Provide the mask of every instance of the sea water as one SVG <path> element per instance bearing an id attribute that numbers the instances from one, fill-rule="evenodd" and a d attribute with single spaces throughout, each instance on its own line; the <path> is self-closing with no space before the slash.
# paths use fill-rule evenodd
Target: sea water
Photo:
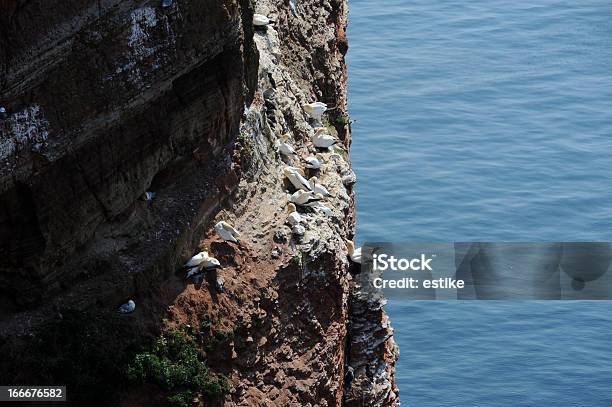
<path id="1" fill-rule="evenodd" d="M 612 2 L 592 0 L 570 1 L 350 0 L 348 72 L 350 113 L 353 124 L 352 161 L 357 177 L 357 241 L 612 241 Z M 612 305 L 608 302 L 400 302 L 392 301 L 387 306 L 402 354 L 395 368 L 403 406 L 612 406 Z"/>

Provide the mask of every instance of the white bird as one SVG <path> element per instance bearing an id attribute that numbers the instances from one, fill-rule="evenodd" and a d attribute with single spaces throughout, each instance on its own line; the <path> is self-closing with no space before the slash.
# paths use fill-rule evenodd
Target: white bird
<path id="1" fill-rule="evenodd" d="M 165 7 L 169 7 L 173 4 L 173 0 L 162 0 L 162 7 L 167 8 Z"/>
<path id="2" fill-rule="evenodd" d="M 132 313 L 135 309 L 136 305 L 134 301 L 130 299 L 127 303 L 124 304 L 119 307 L 119 312 L 124 314 L 128 313 Z"/>
<path id="3" fill-rule="evenodd" d="M 310 104 L 304 104 L 303 107 L 304 111 L 311 117 L 317 121 L 320 122 L 323 114 L 327 109 L 327 105 L 325 103 L 316 101 L 318 102 L 308 103 Z"/>
<path id="4" fill-rule="evenodd" d="M 340 141 L 328 134 L 324 134 L 325 128 L 318 128 L 315 132 L 312 141 L 315 146 L 319 148 L 329 148 Z"/>
<path id="5" fill-rule="evenodd" d="M 224 241 L 228 241 L 236 243 L 240 243 L 236 236 L 240 236 L 240 233 L 232 226 L 228 223 L 224 221 L 221 221 L 216 224 L 214 228 L 216 232 Z"/>
<path id="6" fill-rule="evenodd" d="M 155 198 L 156 194 L 155 192 L 147 191 L 143 194 L 143 199 L 148 202 L 150 202 Z"/>
<path id="7" fill-rule="evenodd" d="M 302 220 L 301 216 L 297 211 L 297 209 L 294 203 L 290 202 L 287 206 L 287 213 L 288 211 L 287 221 L 290 225 L 294 226 L 300 224 Z"/>
<path id="8" fill-rule="evenodd" d="M 323 156 L 319 153 L 316 153 L 315 157 L 311 156 L 307 157 L 304 161 L 305 163 L 305 167 L 309 169 L 319 169 L 321 166 L 322 162 L 324 162 Z"/>
<path id="9" fill-rule="evenodd" d="M 289 138 L 288 135 L 283 135 L 277 143 L 276 145 L 280 153 L 285 156 L 295 156 L 297 155 L 294 148 L 293 147 L 288 141 Z"/>
<path id="10" fill-rule="evenodd" d="M 184 267 L 187 268 L 191 268 L 199 265 L 209 258 L 207 251 L 203 251 L 193 256 L 185 263 Z"/>
<path id="11" fill-rule="evenodd" d="M 304 174 L 302 170 L 291 166 L 287 166 L 283 171 L 285 176 L 286 176 L 294 187 L 298 190 L 302 189 L 307 191 L 311 189 L 308 181 L 304 178 Z"/>
<path id="12" fill-rule="evenodd" d="M 260 14 L 255 13 L 253 16 L 253 22 L 254 26 L 260 27 L 263 26 L 274 23 L 275 22 L 267 17 L 267 16 Z"/>
<path id="13" fill-rule="evenodd" d="M 310 178 L 309 183 L 311 190 L 315 192 L 316 193 L 320 194 L 324 197 L 330 197 L 331 195 L 329 191 L 322 185 L 317 183 L 318 179 L 314 176 Z"/>
<path id="14" fill-rule="evenodd" d="M 219 261 L 215 258 L 211 257 L 207 257 L 206 259 L 197 265 L 192 267 L 187 274 L 185 278 L 187 279 L 192 276 L 199 273 L 217 269 L 222 267 Z"/>
<path id="15" fill-rule="evenodd" d="M 313 193 L 315 191 L 303 191 L 299 190 L 291 195 L 290 201 L 297 205 L 304 206 L 312 206 L 325 198 L 322 195 Z"/>
<path id="16" fill-rule="evenodd" d="M 348 253 L 350 258 L 353 262 L 361 264 L 361 257 L 362 259 L 361 252 L 361 248 L 355 249 L 353 241 L 347 239 L 346 241 L 346 245 L 348 250 Z"/>

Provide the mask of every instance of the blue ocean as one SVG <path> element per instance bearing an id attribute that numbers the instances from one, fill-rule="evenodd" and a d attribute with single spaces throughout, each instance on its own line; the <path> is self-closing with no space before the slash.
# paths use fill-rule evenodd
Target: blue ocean
<path id="1" fill-rule="evenodd" d="M 352 162 L 357 175 L 357 241 L 612 241 L 612 2 L 591 0 L 571 1 L 350 0 L 349 48 L 349 103 L 353 129 Z M 612 302 L 499 301 L 449 302 L 421 301 L 393 301 L 387 305 L 401 352 L 396 374 L 403 406 L 612 406 Z"/>

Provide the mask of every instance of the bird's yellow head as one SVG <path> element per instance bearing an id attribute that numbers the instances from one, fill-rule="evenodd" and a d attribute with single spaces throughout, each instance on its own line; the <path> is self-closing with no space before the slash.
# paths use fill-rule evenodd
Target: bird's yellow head
<path id="1" fill-rule="evenodd" d="M 354 251 L 354 242 L 352 241 L 353 240 L 345 239 L 345 243 L 347 247 L 349 254 L 352 254 Z"/>
<path id="2" fill-rule="evenodd" d="M 297 211 L 297 208 L 295 204 L 291 202 L 289 202 L 287 206 L 287 212 L 290 213 Z"/>

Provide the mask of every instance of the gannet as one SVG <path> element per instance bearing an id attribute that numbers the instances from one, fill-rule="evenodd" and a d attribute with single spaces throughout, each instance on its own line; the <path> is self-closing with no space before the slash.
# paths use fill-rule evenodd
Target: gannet
<path id="1" fill-rule="evenodd" d="M 255 13 L 253 16 L 253 22 L 254 26 L 260 27 L 263 26 L 274 23 L 275 22 L 267 17 L 267 16 L 260 14 Z"/>
<path id="2" fill-rule="evenodd" d="M 132 313 L 135 309 L 136 305 L 134 301 L 130 299 L 128 302 L 120 306 L 118 311 L 121 313 L 125 314 L 128 313 Z"/>
<path id="3" fill-rule="evenodd" d="M 293 147 L 288 142 L 289 137 L 286 133 L 285 135 L 281 136 L 280 140 L 277 142 L 277 146 L 278 150 L 282 155 L 289 156 L 297 156 L 297 155 Z"/>
<path id="4" fill-rule="evenodd" d="M 209 258 L 208 254 L 206 251 L 202 251 L 192 257 L 185 263 L 184 267 L 187 268 L 191 268 L 199 265 Z"/>
<path id="5" fill-rule="evenodd" d="M 346 244 L 348 251 L 348 253 L 350 258 L 353 262 L 361 264 L 361 248 L 355 249 L 354 246 L 354 242 L 350 240 L 346 239 Z"/>
<path id="6" fill-rule="evenodd" d="M 237 237 L 241 234 L 228 223 L 224 221 L 221 221 L 216 224 L 214 228 L 217 233 L 224 241 L 228 241 L 236 243 L 240 243 Z"/>
<path id="7" fill-rule="evenodd" d="M 187 274 L 185 278 L 187 279 L 193 275 L 203 272 L 206 272 L 212 270 L 217 269 L 222 267 L 219 261 L 215 258 L 211 257 L 207 257 L 206 259 L 197 265 L 192 267 Z"/>
<path id="8" fill-rule="evenodd" d="M 327 189 L 323 186 L 321 184 L 317 184 L 318 179 L 316 179 L 318 178 L 314 176 L 310 178 L 309 182 L 311 190 L 326 197 L 330 197 L 331 195 Z"/>
<path id="9" fill-rule="evenodd" d="M 318 128 L 315 132 L 312 141 L 315 146 L 319 148 L 328 148 L 339 142 L 336 138 L 328 134 L 324 134 L 326 128 Z"/>
<path id="10" fill-rule="evenodd" d="M 284 170 L 284 174 L 289 180 L 294 187 L 298 190 L 302 189 L 307 191 L 311 189 L 309 182 L 304 178 L 303 173 L 294 167 L 287 166 Z"/>
<path id="11" fill-rule="evenodd" d="M 292 194 L 290 200 L 297 205 L 304 206 L 310 206 L 315 203 L 322 200 L 324 198 L 320 194 L 318 195 L 313 191 L 303 191 L 299 190 Z"/>
<path id="12" fill-rule="evenodd" d="M 318 169 L 321 167 L 321 163 L 324 162 L 323 156 L 319 153 L 316 153 L 315 157 L 311 156 L 307 157 L 304 161 L 305 163 L 305 167 L 309 169 Z"/>
<path id="13" fill-rule="evenodd" d="M 303 105 L 304 111 L 310 116 L 314 119 L 319 122 L 321 121 L 322 114 L 327 110 L 327 106 L 325 103 L 316 101 L 318 102 L 316 102 L 311 103 Z"/>
<path id="14" fill-rule="evenodd" d="M 301 220 L 301 216 L 297 211 L 297 209 L 294 203 L 290 202 L 287 206 L 287 213 L 288 211 L 287 221 L 290 225 L 294 226 L 301 223 L 302 219 Z"/>

